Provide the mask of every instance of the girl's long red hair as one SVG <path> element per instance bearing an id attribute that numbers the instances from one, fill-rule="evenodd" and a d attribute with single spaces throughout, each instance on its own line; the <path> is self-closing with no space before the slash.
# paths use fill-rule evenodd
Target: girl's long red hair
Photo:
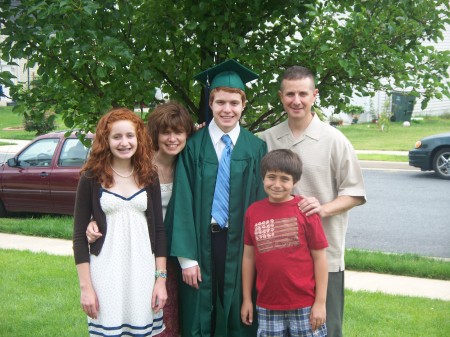
<path id="1" fill-rule="evenodd" d="M 135 178 L 139 186 L 147 186 L 153 183 L 157 177 L 157 170 L 153 163 L 153 158 L 154 154 L 152 142 L 144 123 L 139 116 L 132 111 L 126 108 L 114 108 L 104 115 L 99 121 L 96 128 L 96 132 L 88 160 L 82 168 L 81 173 L 90 170 L 92 174 L 104 187 L 109 188 L 113 185 L 114 181 L 111 165 L 112 154 L 110 150 L 108 138 L 111 131 L 111 125 L 115 122 L 123 120 L 131 121 L 136 126 L 137 148 L 135 153 L 132 158 L 132 162 L 135 174 Z"/>

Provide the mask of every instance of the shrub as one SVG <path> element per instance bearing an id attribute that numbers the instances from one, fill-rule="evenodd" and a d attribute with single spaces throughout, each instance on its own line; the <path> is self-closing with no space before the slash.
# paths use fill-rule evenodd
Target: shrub
<path id="1" fill-rule="evenodd" d="M 47 112 L 43 114 L 38 112 L 33 111 L 30 113 L 24 112 L 24 127 L 26 131 L 36 131 L 36 136 L 44 134 L 49 132 L 55 129 L 55 119 L 56 115 L 52 112 Z"/>
<path id="2" fill-rule="evenodd" d="M 364 113 L 364 108 L 362 106 L 352 105 L 348 104 L 344 110 L 347 113 L 351 115 L 359 115 L 363 113 Z"/>

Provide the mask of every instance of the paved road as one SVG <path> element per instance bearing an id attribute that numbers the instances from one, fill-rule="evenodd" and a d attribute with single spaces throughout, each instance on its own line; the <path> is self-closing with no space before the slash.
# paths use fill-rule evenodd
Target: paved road
<path id="1" fill-rule="evenodd" d="M 386 252 L 413 253 L 421 255 L 450 258 L 450 181 L 443 180 L 436 178 L 432 172 L 421 172 L 417 170 L 392 168 L 392 164 L 388 169 L 381 167 L 377 169 L 363 169 L 368 197 L 368 202 L 363 206 L 354 208 L 350 213 L 349 227 L 347 237 L 347 247 Z"/>

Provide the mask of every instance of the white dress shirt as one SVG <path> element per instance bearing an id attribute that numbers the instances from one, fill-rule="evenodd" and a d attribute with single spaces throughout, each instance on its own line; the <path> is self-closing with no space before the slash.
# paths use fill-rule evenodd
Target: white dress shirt
<path id="1" fill-rule="evenodd" d="M 209 134 L 210 136 L 219 162 L 226 145 L 221 139 L 225 133 L 220 129 L 213 119 L 210 123 L 208 127 Z M 182 257 L 178 257 L 178 260 L 182 269 L 189 268 L 198 265 L 197 261 Z M 240 133 L 240 127 L 238 122 L 235 127 L 228 133 L 226 133 L 230 136 L 232 143 L 232 148 L 234 148 Z M 217 222 L 213 217 L 210 223 Z"/>

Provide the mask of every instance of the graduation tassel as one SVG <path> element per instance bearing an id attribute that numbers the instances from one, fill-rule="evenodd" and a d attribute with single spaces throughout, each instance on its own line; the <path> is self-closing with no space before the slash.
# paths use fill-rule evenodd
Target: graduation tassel
<path id="1" fill-rule="evenodd" d="M 212 119 L 211 115 L 209 112 L 210 109 L 209 104 L 210 85 L 209 79 L 209 75 L 207 74 L 205 90 L 205 114 L 204 119 L 206 123 L 206 125 L 210 125 L 209 124 Z"/>

